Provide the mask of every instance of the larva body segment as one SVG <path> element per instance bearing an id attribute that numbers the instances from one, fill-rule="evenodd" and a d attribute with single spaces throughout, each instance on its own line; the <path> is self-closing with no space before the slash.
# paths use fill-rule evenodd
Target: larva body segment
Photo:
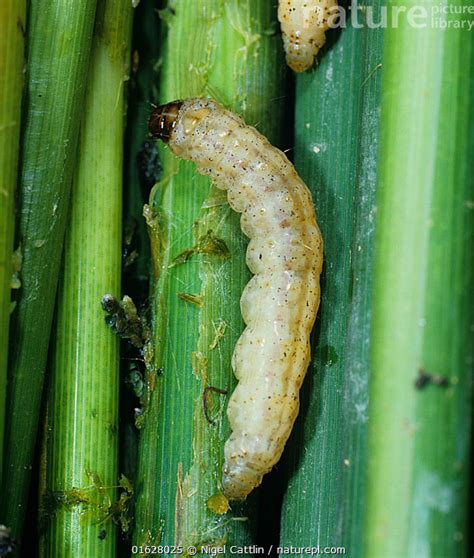
<path id="1" fill-rule="evenodd" d="M 154 111 L 149 123 L 151 134 L 165 140 L 176 156 L 196 162 L 198 172 L 211 176 L 217 187 L 228 191 L 228 202 L 234 210 L 241 213 L 242 229 L 250 239 L 247 254 L 247 264 L 254 275 L 245 288 L 241 300 L 242 315 L 247 326 L 236 345 L 231 364 L 239 382 L 230 399 L 227 411 L 232 433 L 225 445 L 225 459 L 222 483 L 224 494 L 230 499 L 244 499 L 279 460 L 299 409 L 299 391 L 309 363 L 310 355 L 309 336 L 314 323 L 320 300 L 319 277 L 322 266 L 322 238 L 317 225 L 310 192 L 284 154 L 273 146 L 255 129 L 246 125 L 241 118 L 211 100 L 192 99 L 160 107 Z"/>
<path id="2" fill-rule="evenodd" d="M 303 72 L 311 67 L 318 52 L 325 42 L 325 34 L 329 27 L 328 18 L 337 5 L 337 0 L 279 0 L 278 11 L 278 17 L 281 27 L 287 63 L 295 72 Z"/>

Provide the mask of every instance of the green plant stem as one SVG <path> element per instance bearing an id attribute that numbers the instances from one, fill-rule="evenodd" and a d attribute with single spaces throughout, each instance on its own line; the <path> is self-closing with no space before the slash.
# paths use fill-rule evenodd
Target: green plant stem
<path id="1" fill-rule="evenodd" d="M 464 556 L 468 551 L 467 511 L 470 447 L 473 328 L 472 288 L 474 267 L 472 249 L 474 221 L 472 167 L 474 140 L 472 127 L 474 94 L 474 46 L 471 31 L 454 27 L 415 29 L 402 17 L 398 27 L 387 29 L 383 65 L 381 142 L 373 309 L 367 482 L 366 557 Z M 456 19 L 466 17 L 453 14 L 440 14 L 439 19 L 452 26 Z M 421 374 L 433 375 L 424 387 L 414 387 Z M 429 1 L 425 6 L 428 12 L 438 3 Z"/>
<path id="2" fill-rule="evenodd" d="M 349 26 L 337 35 L 328 33 L 328 45 L 314 71 L 298 77 L 296 93 L 295 166 L 312 191 L 318 218 L 324 240 L 324 266 L 322 278 L 322 300 L 314 334 L 313 359 L 303 386 L 301 408 L 285 457 L 288 485 L 284 495 L 281 522 L 281 545 L 286 547 L 345 546 L 350 557 L 363 558 L 362 542 L 364 507 L 364 486 L 367 419 L 367 395 L 375 202 L 376 166 L 380 97 L 380 72 L 382 32 L 365 27 L 360 29 Z"/>
<path id="3" fill-rule="evenodd" d="M 21 288 L 18 303 L 13 315 L 11 337 L 13 341 L 10 360 L 3 488 L 0 515 L 0 522 L 9 522 L 14 538 L 19 538 L 24 517 L 38 424 L 44 374 L 69 197 L 83 98 L 96 4 L 96 0 L 79 0 L 73 3 L 65 0 L 31 0 L 30 5 L 28 33 L 27 91 L 22 148 L 21 185 L 19 196 L 19 241 L 22 253 Z"/>
<path id="4" fill-rule="evenodd" d="M 64 272 L 60 282 L 52 371 L 48 395 L 47 482 L 40 509 L 40 524 L 44 534 L 46 557 L 77 556 L 104 558 L 116 556 L 116 523 L 120 518 L 121 509 L 116 509 L 118 473 L 118 412 L 119 356 L 117 339 L 105 323 L 100 301 L 104 294 L 109 293 L 119 296 L 121 264 L 121 232 L 124 114 L 124 88 L 127 81 L 133 7 L 129 0 L 99 0 L 86 93 L 86 99 L 79 145 L 78 165 L 73 183 L 71 215 L 65 243 Z"/>
<path id="5" fill-rule="evenodd" d="M 5 0 L 0 5 L 0 26 L 2 30 L 0 37 L 0 205 L 0 487 L 2 478 L 3 454 L 3 446 L 6 394 L 9 320 L 11 309 L 10 295 L 12 279 L 12 260 L 14 225 L 14 195 L 16 187 L 20 129 L 21 101 L 23 85 L 24 45 L 24 30 L 26 18 L 26 0 Z"/>
<path id="6" fill-rule="evenodd" d="M 147 391 L 142 399 L 143 409 L 137 489 L 135 544 L 195 544 L 248 544 L 253 538 L 248 508 L 236 506 L 228 513 L 220 514 L 212 511 L 212 497 L 219 497 L 224 442 L 229 433 L 225 412 L 227 400 L 235 385 L 230 363 L 234 345 L 243 327 L 239 305 L 241 292 L 249 277 L 245 262 L 246 241 L 240 230 L 238 215 L 231 211 L 222 192 L 210 187 L 207 179 L 197 175 L 193 165 L 180 163 L 165 149 L 160 149 L 164 175 L 152 195 L 148 214 L 155 270 L 153 297 L 153 336 L 154 362 L 147 374 Z M 274 7 L 265 0 L 200 0 L 190 3 L 181 0 L 172 2 L 161 14 L 167 33 L 162 60 L 163 68 L 160 78 L 160 101 L 203 95 L 213 96 L 220 102 L 244 115 L 248 123 L 256 125 L 275 142 L 280 136 L 285 93 L 283 83 L 285 69 L 282 60 Z M 197 255 L 184 263 L 172 266 L 174 258 L 197 243 L 209 231 L 226 242 L 231 257 L 216 254 Z M 208 390 L 209 386 L 227 391 L 227 396 Z M 213 424 L 206 419 L 204 405 L 211 417 Z"/>

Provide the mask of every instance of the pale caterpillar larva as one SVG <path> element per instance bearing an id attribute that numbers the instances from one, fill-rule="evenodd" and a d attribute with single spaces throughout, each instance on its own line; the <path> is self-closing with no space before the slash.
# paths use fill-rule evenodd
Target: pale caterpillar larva
<path id="1" fill-rule="evenodd" d="M 205 99 L 190 99 L 161 106 L 154 110 L 149 121 L 149 128 L 152 135 L 165 141 L 176 156 L 196 162 L 198 172 L 210 176 L 217 187 L 226 190 L 230 206 L 241 214 L 241 229 L 250 238 L 246 259 L 248 267 L 254 275 L 245 288 L 241 298 L 242 315 L 247 327 L 236 344 L 231 364 L 239 382 L 229 401 L 227 413 L 232 432 L 224 447 L 225 460 L 222 484 L 227 499 L 244 499 L 280 459 L 299 409 L 299 391 L 309 363 L 310 355 L 309 339 L 320 301 L 319 275 L 322 267 L 322 239 L 317 224 L 310 192 L 284 154 L 273 146 L 254 128 L 246 125 L 242 119 L 213 101 Z"/>
<path id="2" fill-rule="evenodd" d="M 281 27 L 287 63 L 295 72 L 303 72 L 311 67 L 318 52 L 325 42 L 325 34 L 329 27 L 328 18 L 337 4 L 337 0 L 279 0 L 278 11 L 278 17 Z"/>

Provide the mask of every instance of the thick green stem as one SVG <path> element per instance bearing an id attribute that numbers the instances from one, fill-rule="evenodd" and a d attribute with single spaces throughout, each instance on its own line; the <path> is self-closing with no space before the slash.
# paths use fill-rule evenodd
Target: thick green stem
<path id="1" fill-rule="evenodd" d="M 328 35 L 329 43 L 315 72 L 298 77 L 296 97 L 295 166 L 312 190 L 325 247 L 321 306 L 314 334 L 314 357 L 302 390 L 302 406 L 286 456 L 288 484 L 283 503 L 281 523 L 281 544 L 286 547 L 345 546 L 350 557 L 364 557 L 361 545 L 364 509 L 364 484 L 367 417 L 367 395 L 374 226 L 377 145 L 380 101 L 380 72 L 382 30 L 347 28 L 338 36 Z"/>
<path id="2" fill-rule="evenodd" d="M 12 282 L 12 262 L 14 223 L 14 197 L 17 179 L 17 168 L 19 148 L 21 102 L 23 85 L 24 49 L 24 32 L 26 20 L 26 0 L 5 0 L 0 5 L 0 26 L 2 30 L 0 37 L 0 199 L 0 487 L 2 478 L 3 454 L 3 443 L 5 420 L 9 320 L 11 308 L 10 294 Z"/>
<path id="3" fill-rule="evenodd" d="M 474 146 L 472 127 L 474 99 L 474 48 L 471 32 L 459 25 L 468 16 L 437 13 L 437 27 L 417 28 L 401 17 L 398 27 L 387 29 L 383 65 L 381 140 L 376 251 L 373 307 L 367 484 L 366 557 L 465 556 L 468 537 L 466 516 L 469 478 L 473 329 L 472 293 L 474 264 L 472 249 L 474 227 L 472 165 Z M 438 7 L 438 1 L 424 3 L 428 13 Z M 452 4 L 460 8 L 465 2 L 459 1 Z"/>
<path id="4" fill-rule="evenodd" d="M 215 545 L 225 542 L 248 544 L 253 537 L 247 509 L 237 506 L 226 514 L 220 486 L 224 442 L 229 433 L 225 412 L 227 400 L 235 384 L 230 364 L 233 347 L 243 328 L 239 305 L 240 294 L 249 277 L 245 262 L 246 241 L 240 230 L 238 215 L 230 210 L 224 194 L 211 187 L 208 180 L 196 174 L 193 165 L 180 163 L 165 149 L 161 149 L 163 176 L 152 196 L 147 213 L 151 233 L 155 270 L 153 334 L 154 367 L 147 372 L 147 390 L 144 396 L 137 491 L 135 544 Z M 284 69 L 273 6 L 265 0 L 198 0 L 192 3 L 181 0 L 171 2 L 161 15 L 167 30 L 160 86 L 160 101 L 203 95 L 211 96 L 244 115 L 248 123 L 255 125 L 276 142 L 280 136 L 284 101 Z M 226 243 L 229 253 L 217 250 L 207 254 L 196 254 L 183 264 L 174 258 L 191 248 L 210 232 Z"/>
<path id="5" fill-rule="evenodd" d="M 96 0 L 31 0 L 28 32 L 27 91 L 22 148 L 21 185 L 19 196 L 19 241 L 22 253 L 21 288 L 19 299 L 13 317 L 11 337 L 14 341 L 10 358 L 7 421 L 6 425 L 4 475 L 0 514 L 0 522 L 7 522 L 12 528 L 14 537 L 19 538 L 24 517 L 38 424 L 43 382 L 69 198 L 69 192 L 75 158 L 80 118 L 83 111 L 83 95 L 86 79 L 96 3 Z"/>
<path id="6" fill-rule="evenodd" d="M 78 155 L 78 164 L 73 183 L 71 214 L 65 243 L 64 272 L 60 282 L 51 379 L 48 392 L 47 464 L 47 482 L 40 504 L 40 525 L 44 539 L 44 557 L 77 556 L 104 558 L 115 556 L 116 544 L 115 522 L 123 511 L 117 507 L 118 457 L 118 400 L 119 366 L 118 341 L 105 323 L 100 301 L 104 294 L 111 293 L 118 296 L 120 292 L 124 110 L 124 90 L 127 79 L 133 9 L 130 0 L 99 0 Z"/>

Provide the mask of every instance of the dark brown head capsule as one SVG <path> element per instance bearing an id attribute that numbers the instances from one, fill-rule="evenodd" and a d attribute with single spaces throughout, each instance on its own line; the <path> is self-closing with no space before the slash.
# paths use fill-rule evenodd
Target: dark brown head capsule
<path id="1" fill-rule="evenodd" d="M 183 102 L 178 100 L 164 105 L 162 105 L 153 110 L 148 122 L 148 128 L 150 133 L 154 139 L 160 139 L 165 142 L 169 141 L 172 132 L 176 124 L 178 114 Z"/>

